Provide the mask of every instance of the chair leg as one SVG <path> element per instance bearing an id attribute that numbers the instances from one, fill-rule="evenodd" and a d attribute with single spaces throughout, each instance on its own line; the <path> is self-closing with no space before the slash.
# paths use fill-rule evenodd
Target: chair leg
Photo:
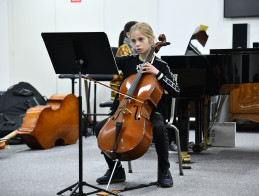
<path id="1" fill-rule="evenodd" d="M 180 174 L 181 176 L 185 175 L 183 173 L 182 160 L 181 153 L 180 140 L 179 135 L 179 131 L 177 127 L 171 124 L 166 125 L 171 128 L 175 131 L 176 141 L 178 153 L 179 169 Z"/>
<path id="2" fill-rule="evenodd" d="M 128 171 L 129 173 L 133 173 L 132 168 L 131 161 L 128 161 Z"/>
<path id="3" fill-rule="evenodd" d="M 176 126 L 169 124 L 171 125 L 166 125 L 168 126 L 174 130 L 175 131 L 176 141 L 178 153 L 179 168 L 179 172 L 182 177 L 184 175 L 183 172 L 182 162 L 181 151 L 180 143 L 179 132 L 178 128 Z M 128 161 L 128 172 L 131 173 L 132 173 L 132 168 L 131 161 Z"/>

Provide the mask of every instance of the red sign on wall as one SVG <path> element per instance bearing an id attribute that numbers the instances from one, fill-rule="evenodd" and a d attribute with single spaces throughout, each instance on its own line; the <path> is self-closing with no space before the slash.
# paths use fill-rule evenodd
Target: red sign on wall
<path id="1" fill-rule="evenodd" d="M 81 2 L 81 0 L 71 0 L 71 3 L 76 3 Z"/>

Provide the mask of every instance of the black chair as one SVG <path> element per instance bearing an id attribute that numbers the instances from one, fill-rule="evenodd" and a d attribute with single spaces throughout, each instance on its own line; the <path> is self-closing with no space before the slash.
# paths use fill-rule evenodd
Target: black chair
<path id="1" fill-rule="evenodd" d="M 181 154 L 180 139 L 179 134 L 179 130 L 173 123 L 175 119 L 174 117 L 175 113 L 175 98 L 172 98 L 171 109 L 170 117 L 167 121 L 167 125 L 166 126 L 168 130 L 168 131 L 173 130 L 175 132 L 175 136 L 177 148 L 178 155 L 179 169 L 179 174 L 182 175 L 183 175 L 182 158 Z M 174 74 L 174 77 L 177 82 L 178 75 L 176 74 Z"/>

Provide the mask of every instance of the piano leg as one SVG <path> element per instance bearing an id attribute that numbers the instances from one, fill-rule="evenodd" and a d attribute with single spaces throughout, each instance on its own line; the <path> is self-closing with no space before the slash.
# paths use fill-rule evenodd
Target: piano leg
<path id="1" fill-rule="evenodd" d="M 189 99 L 187 99 L 181 98 L 177 100 L 178 114 L 178 125 L 180 138 L 181 150 L 182 162 L 190 162 L 191 160 L 190 155 L 188 155 L 189 146 L 188 148 L 189 140 L 189 112 L 188 107 Z"/>
<path id="2" fill-rule="evenodd" d="M 181 150 L 184 151 L 188 152 L 189 134 L 189 113 L 188 109 L 189 99 L 181 98 L 177 100 L 178 114 L 178 125 L 180 138 Z"/>
<path id="3" fill-rule="evenodd" d="M 202 132 L 204 129 L 204 98 L 197 98 L 195 101 L 195 143 L 193 147 L 193 151 L 196 152 L 201 152 L 203 148 L 202 141 Z"/>
<path id="4" fill-rule="evenodd" d="M 181 150 L 186 153 L 184 153 L 184 154 L 188 153 L 189 147 L 189 121 L 190 117 L 188 105 L 191 100 L 187 98 L 179 98 L 178 100 L 177 98 L 178 118 L 178 125 L 180 138 Z M 195 99 L 195 142 L 193 146 L 192 145 L 192 150 L 195 152 L 200 152 L 203 150 L 204 146 L 202 142 L 203 131 L 206 126 L 204 123 L 207 122 L 207 116 L 206 116 L 208 112 L 207 104 L 205 103 L 206 99 L 202 97 Z"/>

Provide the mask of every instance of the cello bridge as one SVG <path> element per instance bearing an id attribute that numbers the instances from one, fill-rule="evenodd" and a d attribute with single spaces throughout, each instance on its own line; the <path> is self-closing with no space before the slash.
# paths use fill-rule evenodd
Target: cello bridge
<path id="1" fill-rule="evenodd" d="M 132 112 L 124 106 L 120 106 L 119 109 L 124 115 L 126 111 L 131 114 Z"/>

